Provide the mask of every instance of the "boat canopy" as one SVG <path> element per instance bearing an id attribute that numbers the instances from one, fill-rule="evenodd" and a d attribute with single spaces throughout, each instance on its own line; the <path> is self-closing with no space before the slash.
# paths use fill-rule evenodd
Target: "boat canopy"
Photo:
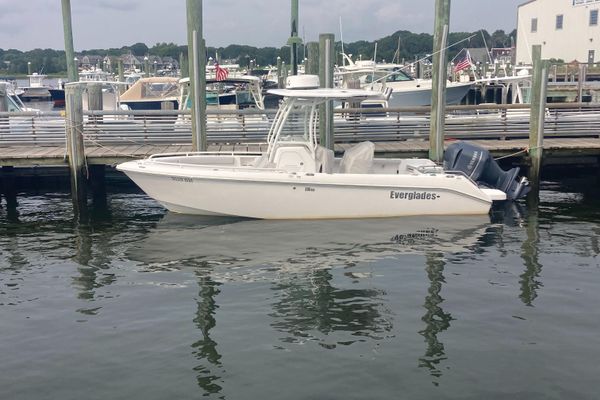
<path id="1" fill-rule="evenodd" d="M 381 97 L 380 93 L 360 89 L 316 88 L 314 89 L 274 89 L 267 91 L 272 94 L 285 97 L 272 123 L 267 139 L 268 146 L 266 156 L 269 161 L 273 161 L 275 152 L 280 142 L 294 143 L 306 146 L 314 159 L 318 148 L 319 124 L 319 105 L 332 100 L 345 101 Z"/>
<path id="2" fill-rule="evenodd" d="M 120 101 L 131 101 L 158 100 L 172 98 L 179 99 L 179 79 L 174 77 L 151 77 L 149 78 L 141 78 L 130 88 L 120 96 Z"/>
<path id="3" fill-rule="evenodd" d="M 382 93 L 358 89 L 321 88 L 316 89 L 272 89 L 268 91 L 268 93 L 280 96 L 292 98 L 313 99 L 322 99 L 322 101 L 335 100 L 363 100 L 369 98 L 380 98 Z"/>

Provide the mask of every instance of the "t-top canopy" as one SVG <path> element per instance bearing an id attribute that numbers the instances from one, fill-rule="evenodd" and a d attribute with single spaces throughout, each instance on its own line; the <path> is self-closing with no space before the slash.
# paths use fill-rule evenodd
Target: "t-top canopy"
<path id="1" fill-rule="evenodd" d="M 381 92 L 367 90 L 357 89 L 320 88 L 316 89 L 274 89 L 268 90 L 268 93 L 285 97 L 311 99 L 317 98 L 322 99 L 341 100 L 350 99 L 362 99 L 383 97 Z"/>

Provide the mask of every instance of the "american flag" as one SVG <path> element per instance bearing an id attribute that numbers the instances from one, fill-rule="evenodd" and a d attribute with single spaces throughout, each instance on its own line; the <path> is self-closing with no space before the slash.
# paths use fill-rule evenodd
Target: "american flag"
<path id="1" fill-rule="evenodd" d="M 467 50 L 465 57 L 454 65 L 454 72 L 456 73 L 469 68 L 473 65 L 470 55 L 470 54 Z"/>
<path id="2" fill-rule="evenodd" d="M 221 66 L 217 63 L 214 64 L 215 70 L 216 81 L 222 81 L 227 79 L 229 73 L 227 69 L 220 67 Z"/>

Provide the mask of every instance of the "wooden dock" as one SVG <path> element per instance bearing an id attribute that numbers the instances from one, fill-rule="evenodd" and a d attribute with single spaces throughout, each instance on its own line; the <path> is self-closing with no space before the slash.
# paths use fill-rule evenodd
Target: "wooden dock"
<path id="1" fill-rule="evenodd" d="M 188 152 L 192 150 L 191 144 L 173 144 L 169 145 L 151 144 L 131 144 L 125 145 L 86 146 L 85 150 L 86 160 L 89 165 L 100 165 L 113 166 L 119 163 L 131 160 L 144 158 L 152 154 L 160 154 L 178 152 Z M 598 164 L 600 160 L 600 138 L 550 138 L 544 140 L 544 164 Z M 0 166 L 25 167 L 48 166 L 69 166 L 65 146 L 22 146 L 0 146 Z M 494 157 L 501 157 L 512 158 L 515 162 L 527 163 L 529 139 L 512 139 L 510 140 L 471 140 L 470 142 L 489 150 Z M 429 141 L 421 140 L 405 140 L 392 142 L 375 142 L 375 152 L 378 157 L 428 157 Z M 247 144 L 209 145 L 209 151 L 247 151 L 256 152 L 266 150 L 266 144 L 254 144 Z M 336 144 L 336 152 L 341 153 L 354 144 L 351 143 Z M 446 146 L 453 142 L 446 140 Z"/>

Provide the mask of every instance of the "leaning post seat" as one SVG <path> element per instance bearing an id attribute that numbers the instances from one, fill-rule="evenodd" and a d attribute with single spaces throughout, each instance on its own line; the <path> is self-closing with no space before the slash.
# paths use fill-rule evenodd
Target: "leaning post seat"
<path id="1" fill-rule="evenodd" d="M 320 145 L 318 145 L 316 149 L 316 172 L 331 174 L 333 171 L 334 162 L 335 158 L 334 151 L 326 148 Z"/>
<path id="2" fill-rule="evenodd" d="M 339 173 L 356 174 L 365 174 L 370 172 L 372 166 L 374 155 L 375 146 L 371 141 L 366 141 L 357 144 L 349 149 L 345 151 L 340 164 Z"/>

